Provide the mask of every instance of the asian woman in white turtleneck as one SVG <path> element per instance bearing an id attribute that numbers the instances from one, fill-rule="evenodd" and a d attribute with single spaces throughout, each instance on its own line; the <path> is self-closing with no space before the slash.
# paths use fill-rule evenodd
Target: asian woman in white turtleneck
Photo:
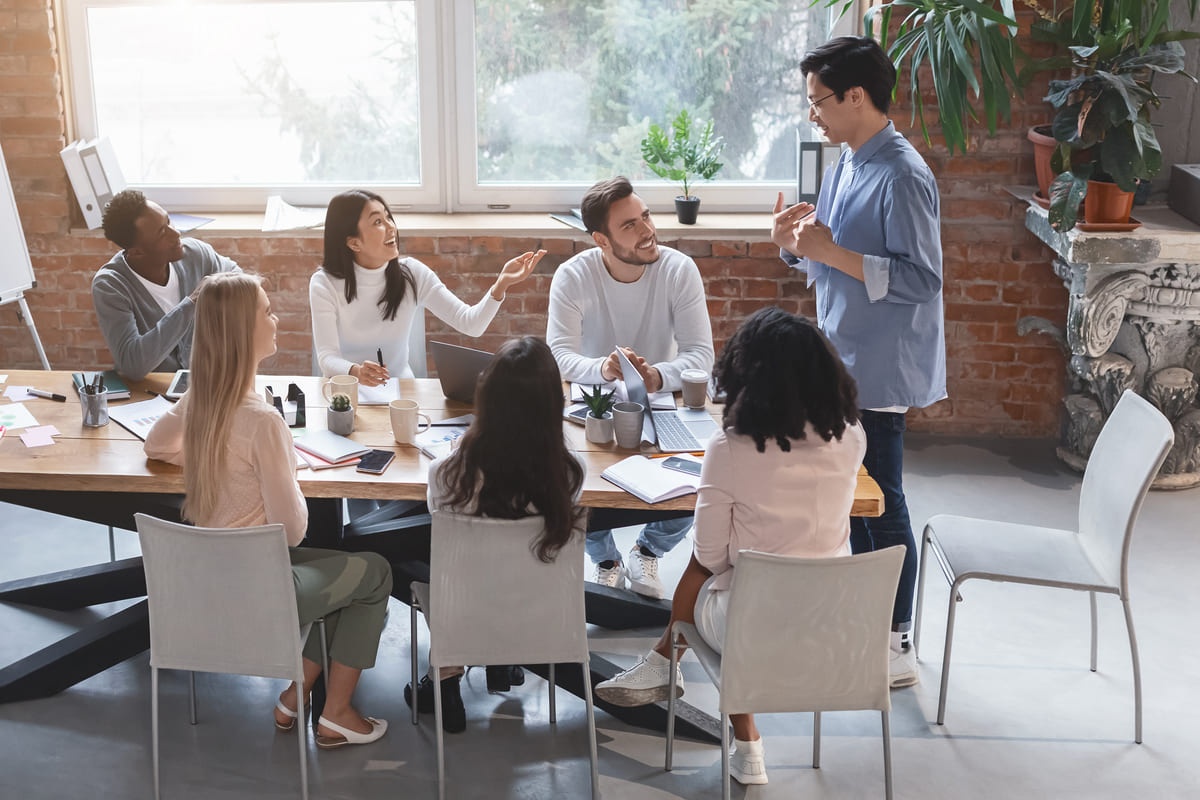
<path id="1" fill-rule="evenodd" d="M 472 306 L 455 297 L 429 267 L 414 258 L 400 259 L 396 224 L 382 197 L 366 190 L 351 190 L 331 199 L 324 224 L 324 264 L 310 279 L 309 295 L 315 350 L 322 375 L 348 374 L 357 377 L 363 386 L 378 386 L 393 376 L 412 377 L 408 350 L 409 334 L 419 307 L 425 307 L 440 319 L 469 336 L 480 336 L 495 316 L 509 288 L 527 279 L 546 251 L 527 252 L 507 262 L 486 294 Z"/>

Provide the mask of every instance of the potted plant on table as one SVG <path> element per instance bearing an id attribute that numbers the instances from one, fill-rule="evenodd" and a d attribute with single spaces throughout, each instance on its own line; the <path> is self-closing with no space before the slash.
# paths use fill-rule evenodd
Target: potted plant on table
<path id="1" fill-rule="evenodd" d="M 651 124 L 647 136 L 641 141 L 641 154 L 648 168 L 660 177 L 682 183 L 683 194 L 675 199 L 677 218 L 681 224 L 695 224 L 701 199 L 690 194 L 690 183 L 696 179 L 711 180 L 724 165 L 719 159 L 724 147 L 724 139 L 713 136 L 713 121 L 706 122 L 698 138 L 693 137 L 693 128 L 700 125 L 699 121 L 694 121 L 687 109 L 682 109 L 669 124 L 670 134 L 657 124 Z"/>
<path id="2" fill-rule="evenodd" d="M 1162 151 L 1149 116 L 1163 102 L 1153 84 L 1159 74 L 1182 74 L 1195 84 L 1196 78 L 1185 71 L 1185 55 L 1181 40 L 1200 38 L 1197 32 L 1169 30 L 1170 0 L 1078 0 L 1069 15 L 1037 24 L 1038 38 L 1062 43 L 1068 52 L 1073 74 L 1067 79 L 1051 81 L 1046 99 L 1057 111 L 1051 127 L 1058 145 L 1051 166 L 1060 173 L 1050 185 L 1050 225 L 1063 232 L 1075 226 L 1081 200 L 1089 223 L 1127 223 L 1136 185 L 1157 175 L 1162 167 Z M 1099 217 L 1102 198 L 1119 194 L 1116 211 Z M 1194 18 L 1198 0 L 1189 0 L 1189 14 Z M 1051 59 L 1041 66 L 1057 67 L 1064 62 Z"/>
<path id="3" fill-rule="evenodd" d="M 614 391 L 605 393 L 601 386 L 594 386 L 591 393 L 584 391 L 583 396 L 583 401 L 588 408 L 588 413 L 585 418 L 585 431 L 588 441 L 599 444 L 606 444 L 612 441 L 614 433 L 612 409 L 614 402 Z"/>
<path id="4" fill-rule="evenodd" d="M 327 412 L 327 427 L 330 432 L 344 436 L 348 436 L 353 431 L 354 419 L 354 410 L 349 396 L 345 394 L 333 394 Z"/>

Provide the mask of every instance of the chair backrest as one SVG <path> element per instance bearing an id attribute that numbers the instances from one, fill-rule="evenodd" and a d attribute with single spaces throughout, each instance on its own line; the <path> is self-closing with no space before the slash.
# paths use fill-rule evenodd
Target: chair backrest
<path id="1" fill-rule="evenodd" d="M 134 515 L 142 550 L 148 596 L 152 667 L 159 667 L 294 679 L 300 670 L 301 640 L 295 592 L 283 527 L 279 524 L 237 529 L 198 528 L 164 521 L 144 514 Z"/>
<path id="2" fill-rule="evenodd" d="M 583 576 L 583 533 L 578 532 L 551 563 L 543 563 L 531 549 L 531 543 L 543 531 L 543 519 L 539 516 L 515 520 L 502 520 L 438 511 L 432 514 L 430 622 L 431 635 L 430 663 L 438 665 L 583 662 L 588 657 Z"/>
<path id="3" fill-rule="evenodd" d="M 1174 440 L 1173 428 L 1167 419 L 1149 402 L 1128 389 L 1122 396 L 1098 436 L 1088 461 L 1081 489 L 1078 520 L 1081 543 L 1089 559 L 1110 585 L 1123 586 L 1130 539 L 1143 501 Z"/>
<path id="4" fill-rule="evenodd" d="M 728 713 L 889 709 L 888 650 L 893 605 L 904 554 L 902 545 L 855 556 L 814 559 L 742 551 L 738 558 L 729 600 L 721 664 L 720 709 Z"/>

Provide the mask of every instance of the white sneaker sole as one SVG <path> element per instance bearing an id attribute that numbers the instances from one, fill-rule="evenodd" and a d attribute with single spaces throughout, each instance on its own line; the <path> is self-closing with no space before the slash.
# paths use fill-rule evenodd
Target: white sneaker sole
<path id="1" fill-rule="evenodd" d="M 893 689 L 907 688 L 919 684 L 919 675 L 915 672 L 909 672 L 890 677 L 890 688 Z"/>
<path id="2" fill-rule="evenodd" d="M 748 775 L 744 775 L 731 764 L 730 773 L 731 777 L 739 783 L 743 785 L 764 785 L 768 783 L 768 778 L 765 772 L 760 774 Z"/>
<path id="3" fill-rule="evenodd" d="M 595 695 L 605 701 L 621 707 L 637 707 L 665 701 L 669 699 L 669 685 L 646 688 L 634 688 L 622 686 L 605 687 L 598 684 L 594 689 Z M 675 697 L 679 698 L 684 694 L 684 686 L 677 683 Z"/>
<path id="4" fill-rule="evenodd" d="M 665 588 L 661 583 L 656 586 L 652 584 L 645 583 L 629 578 L 629 586 L 632 591 L 638 594 L 652 599 L 661 600 L 666 599 L 667 595 Z"/>

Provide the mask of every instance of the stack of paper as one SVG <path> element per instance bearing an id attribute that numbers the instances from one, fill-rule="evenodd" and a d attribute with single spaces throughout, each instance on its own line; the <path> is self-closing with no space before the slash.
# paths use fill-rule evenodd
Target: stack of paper
<path id="1" fill-rule="evenodd" d="M 317 227 L 323 226 L 326 212 L 326 208 L 298 207 L 288 204 L 278 195 L 268 196 L 262 229 L 264 232 L 273 231 L 281 231 Z"/>
<path id="2" fill-rule="evenodd" d="M 324 429 L 310 431 L 294 439 L 295 446 L 305 453 L 313 455 L 332 466 L 342 466 L 365 455 L 370 449 L 346 437 L 338 435 Z"/>
<path id="3" fill-rule="evenodd" d="M 449 454 L 454 448 L 454 442 L 466 432 L 468 426 L 440 426 L 431 428 L 417 435 L 415 439 L 415 443 L 422 453 L 433 459 L 439 458 Z"/>
<path id="4" fill-rule="evenodd" d="M 602 477 L 649 504 L 653 504 L 672 498 L 696 492 L 699 484 L 699 477 L 664 468 L 661 459 L 650 459 L 640 454 L 625 459 L 609 467 L 602 472 Z"/>

